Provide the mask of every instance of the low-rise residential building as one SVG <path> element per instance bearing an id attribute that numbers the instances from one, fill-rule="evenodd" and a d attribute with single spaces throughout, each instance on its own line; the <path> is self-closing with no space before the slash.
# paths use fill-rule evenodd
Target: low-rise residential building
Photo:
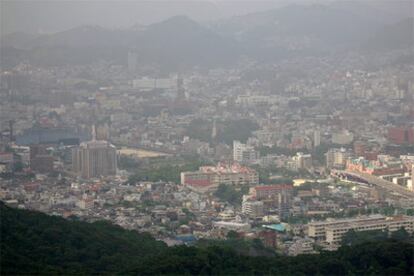
<path id="1" fill-rule="evenodd" d="M 256 218 L 263 217 L 264 213 L 264 206 L 263 202 L 259 201 L 256 201 L 244 200 L 242 204 L 242 213 L 251 218 Z"/>
<path id="2" fill-rule="evenodd" d="M 296 256 L 302 254 L 315 254 L 316 252 L 313 247 L 314 242 L 313 241 L 312 239 L 306 238 L 299 238 L 295 240 L 292 245 L 289 246 L 288 251 L 288 255 L 291 256 Z"/>

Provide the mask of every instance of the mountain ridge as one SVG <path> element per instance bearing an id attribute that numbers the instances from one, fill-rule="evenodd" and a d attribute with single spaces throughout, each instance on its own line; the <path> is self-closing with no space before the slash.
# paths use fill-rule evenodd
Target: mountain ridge
<path id="1" fill-rule="evenodd" d="M 409 36 L 407 27 L 396 24 L 386 24 L 389 20 L 375 20 L 375 14 L 367 18 L 363 15 L 372 9 L 367 7 L 359 11 L 349 3 L 343 10 L 340 5 L 301 5 L 295 4 L 268 11 L 258 12 L 236 17 L 207 26 L 199 23 L 185 16 L 175 16 L 160 22 L 144 26 L 119 29 L 108 29 L 97 26 L 81 26 L 53 34 L 34 36 L 22 34 L 7 35 L 2 37 L 1 48 L 5 67 L 12 67 L 24 60 L 43 66 L 70 64 L 84 64 L 103 59 L 120 64 L 126 64 L 128 51 L 137 51 L 139 62 L 144 65 L 156 65 L 168 71 L 175 71 L 179 68 L 205 67 L 211 68 L 236 64 L 243 57 L 265 62 L 275 62 L 282 58 L 296 57 L 328 54 L 337 51 L 358 51 L 370 46 L 369 40 L 375 39 L 371 35 L 382 31 L 386 47 L 376 50 L 385 51 L 411 46 L 402 39 L 393 39 L 394 32 Z M 387 35 L 391 39 L 395 43 L 387 43 Z M 376 49 L 378 44 L 373 43 L 371 48 Z M 380 10 L 377 17 L 385 12 Z"/>

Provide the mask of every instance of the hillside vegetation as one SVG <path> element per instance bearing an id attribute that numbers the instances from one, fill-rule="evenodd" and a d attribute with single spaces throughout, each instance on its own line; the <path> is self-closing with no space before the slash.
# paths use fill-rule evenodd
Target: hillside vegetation
<path id="1" fill-rule="evenodd" d="M 1 275 L 56 274 L 74 275 L 85 274 L 189 274 L 230 275 L 251 274 L 298 275 L 302 274 L 311 275 L 321 274 L 328 275 L 361 274 L 390 275 L 414 275 L 414 248 L 412 244 L 395 240 L 389 240 L 359 244 L 351 247 L 345 246 L 336 252 L 323 252 L 319 255 L 304 255 L 296 257 L 277 256 L 273 257 L 256 257 L 241 255 L 225 243 L 194 247 L 181 246 L 169 248 L 163 243 L 155 240 L 149 235 L 123 229 L 105 222 L 89 223 L 64 219 L 32 211 L 12 209 L 0 202 L 1 218 Z"/>

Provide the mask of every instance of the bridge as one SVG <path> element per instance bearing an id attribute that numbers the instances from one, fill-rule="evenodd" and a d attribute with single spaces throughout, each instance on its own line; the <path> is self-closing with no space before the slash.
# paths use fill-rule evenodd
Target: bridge
<path id="1" fill-rule="evenodd" d="M 414 199 L 414 191 L 411 191 L 401 186 L 391 182 L 385 180 L 376 176 L 365 173 L 352 171 L 334 170 L 330 173 L 335 176 L 352 180 L 363 183 L 377 186 L 389 192 L 397 193 L 405 198 Z"/>

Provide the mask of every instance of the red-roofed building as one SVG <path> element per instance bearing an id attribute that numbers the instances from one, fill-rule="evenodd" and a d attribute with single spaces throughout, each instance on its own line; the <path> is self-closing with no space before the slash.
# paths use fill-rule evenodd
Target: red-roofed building
<path id="1" fill-rule="evenodd" d="M 205 189 L 209 190 L 217 188 L 217 186 L 221 184 L 240 185 L 257 185 L 259 180 L 258 175 L 256 171 L 250 168 L 241 165 L 237 163 L 228 164 L 224 163 L 220 163 L 216 166 L 204 166 L 199 168 L 199 171 L 189 172 L 181 172 L 181 184 L 190 186 L 194 188 L 201 189 Z"/>

